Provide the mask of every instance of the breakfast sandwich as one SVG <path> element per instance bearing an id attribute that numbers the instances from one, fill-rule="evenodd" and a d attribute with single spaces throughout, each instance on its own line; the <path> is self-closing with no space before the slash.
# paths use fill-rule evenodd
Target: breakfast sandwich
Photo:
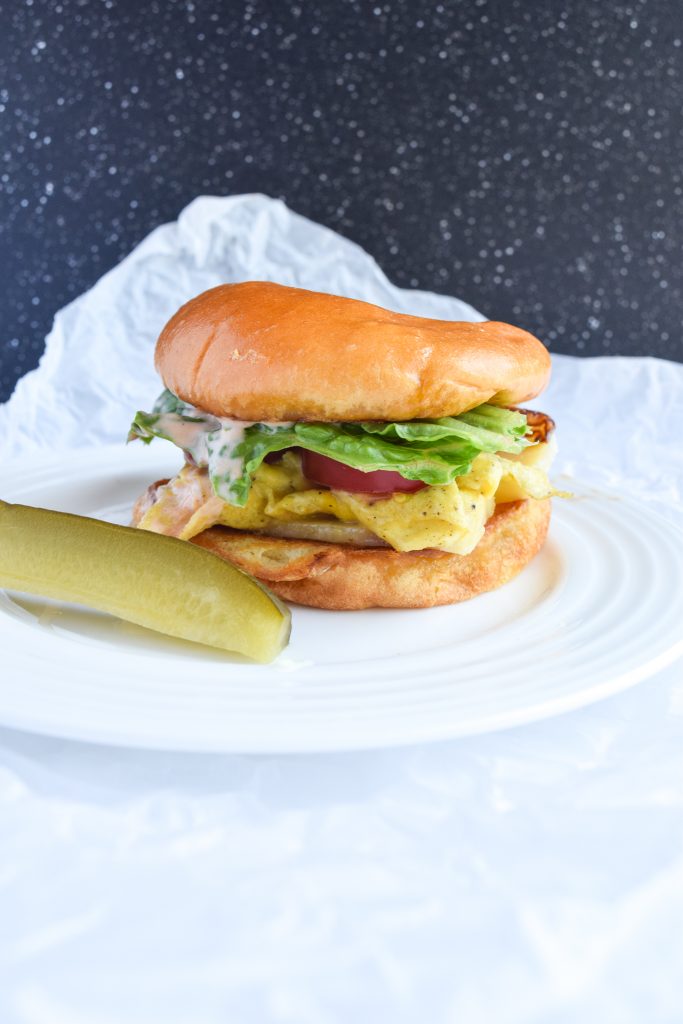
<path id="1" fill-rule="evenodd" d="M 162 438 L 178 446 L 184 461 L 175 477 L 152 484 L 136 503 L 133 522 L 139 528 L 192 541 L 245 570 L 287 601 L 329 609 L 424 607 L 461 601 L 509 582 L 538 553 L 547 535 L 553 489 L 547 474 L 554 452 L 553 423 L 546 415 L 519 407 L 544 389 L 550 374 L 550 356 L 541 342 L 525 331 L 505 323 L 442 321 L 395 313 L 362 301 L 255 281 L 215 287 L 186 303 L 165 326 L 157 342 L 155 364 L 166 387 L 151 411 L 135 415 L 129 438 Z"/>

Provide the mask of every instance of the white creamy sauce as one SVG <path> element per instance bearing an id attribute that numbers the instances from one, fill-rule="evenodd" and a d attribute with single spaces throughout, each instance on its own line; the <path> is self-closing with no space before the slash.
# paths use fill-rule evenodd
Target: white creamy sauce
<path id="1" fill-rule="evenodd" d="M 189 422 L 176 413 L 159 414 L 156 424 L 158 430 L 168 437 L 178 446 L 190 452 L 198 462 L 197 456 L 205 451 L 206 446 L 205 441 L 207 434 L 207 421 Z"/>
<path id="2" fill-rule="evenodd" d="M 229 492 L 232 482 L 240 478 L 244 471 L 244 458 L 235 453 L 244 440 L 246 430 L 250 427 L 259 424 L 272 430 L 293 427 L 294 421 L 246 421 L 215 417 L 186 405 L 187 412 L 183 414 L 173 413 L 159 414 L 156 424 L 158 430 L 191 455 L 197 465 L 207 467 L 212 479 L 227 483 Z M 202 419 L 195 422 L 182 417 L 191 416 L 195 414 Z M 221 486 L 221 496 L 227 499 L 228 495 Z"/>
<path id="3" fill-rule="evenodd" d="M 245 431 L 254 424 L 249 421 L 234 421 L 221 419 L 219 429 L 207 435 L 207 446 L 209 454 L 209 464 L 212 475 L 232 479 L 240 476 L 243 470 L 243 458 L 234 454 L 244 439 Z"/>
<path id="4" fill-rule="evenodd" d="M 220 418 L 220 428 L 207 435 L 207 445 L 210 456 L 210 462 L 211 470 L 215 475 L 232 477 L 241 475 L 243 460 L 240 456 L 234 454 L 239 445 L 243 442 L 246 430 L 250 427 L 258 424 L 274 430 L 293 427 L 293 421 L 245 421 Z"/>

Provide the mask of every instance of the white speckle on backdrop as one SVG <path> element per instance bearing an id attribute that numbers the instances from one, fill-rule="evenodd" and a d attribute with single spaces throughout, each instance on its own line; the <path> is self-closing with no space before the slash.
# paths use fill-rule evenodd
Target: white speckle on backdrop
<path id="1" fill-rule="evenodd" d="M 166 754 L 96 747 L 0 730 L 0 1018 L 4 1024 L 212 1024 L 277 1021 L 300 1024 L 357 1021 L 569 1024 L 574 1021 L 669 1022 L 683 1017 L 683 674 L 679 666 L 617 697 L 570 715 L 500 734 L 402 750 L 348 755 L 261 757 Z M 0 410 L 0 453 L 9 458 L 41 448 L 64 449 L 123 439 L 131 412 L 153 399 L 159 386 L 151 365 L 153 342 L 164 321 L 186 297 L 221 281 L 260 277 L 359 296 L 403 310 L 448 318 L 478 318 L 477 312 L 456 300 L 395 289 L 363 250 L 263 197 L 199 198 L 172 224 L 156 230 L 131 256 L 58 316 L 40 368 L 21 381 L 11 402 Z M 683 492 L 683 367 L 651 359 L 557 359 L 551 388 L 538 404 L 558 418 L 562 471 L 624 490 L 679 522 Z"/>
<path id="2" fill-rule="evenodd" d="M 123 258 L 152 226 L 172 218 L 196 194 L 261 190 L 286 199 L 292 207 L 361 242 L 400 285 L 467 294 L 490 314 L 530 328 L 560 351 L 584 354 L 655 354 L 681 361 L 680 310 L 683 300 L 683 178 L 681 19 L 676 1 L 616 0 L 579 10 L 525 0 L 435 3 L 419 18 L 412 3 L 320 3 L 158 3 L 151 19 L 148 5 L 80 0 L 73 12 L 63 3 L 13 3 L 3 22 L 3 80 L 0 84 L 0 113 L 4 130 L 0 188 L 5 201 L 0 225 L 6 262 L 0 336 L 0 397 L 38 360 L 52 313 Z"/>

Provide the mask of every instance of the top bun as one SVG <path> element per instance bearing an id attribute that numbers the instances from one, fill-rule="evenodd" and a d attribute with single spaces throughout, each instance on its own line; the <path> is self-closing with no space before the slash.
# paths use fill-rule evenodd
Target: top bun
<path id="1" fill-rule="evenodd" d="M 456 415 L 485 402 L 511 406 L 536 396 L 548 382 L 551 358 L 542 343 L 525 331 L 501 322 L 460 322 L 429 319 L 392 312 L 366 302 L 264 282 L 252 281 L 212 288 L 183 305 L 163 329 L 156 346 L 155 364 L 167 387 L 185 401 L 217 416 L 256 421 L 338 421 L 371 420 L 396 421 Z"/>

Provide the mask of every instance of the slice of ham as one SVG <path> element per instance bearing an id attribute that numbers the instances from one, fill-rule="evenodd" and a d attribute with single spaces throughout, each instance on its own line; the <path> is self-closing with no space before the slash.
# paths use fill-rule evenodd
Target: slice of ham
<path id="1" fill-rule="evenodd" d="M 136 503 L 133 513 L 133 525 L 154 532 L 183 539 L 187 539 L 215 524 L 219 520 L 224 501 L 214 494 L 207 471 L 187 463 L 177 476 L 168 481 L 156 481 Z"/>
<path id="2" fill-rule="evenodd" d="M 136 527 L 147 512 L 150 510 L 157 500 L 158 494 L 161 488 L 169 483 L 169 479 L 162 479 L 151 484 L 141 496 L 137 500 L 134 505 L 130 525 Z"/>

